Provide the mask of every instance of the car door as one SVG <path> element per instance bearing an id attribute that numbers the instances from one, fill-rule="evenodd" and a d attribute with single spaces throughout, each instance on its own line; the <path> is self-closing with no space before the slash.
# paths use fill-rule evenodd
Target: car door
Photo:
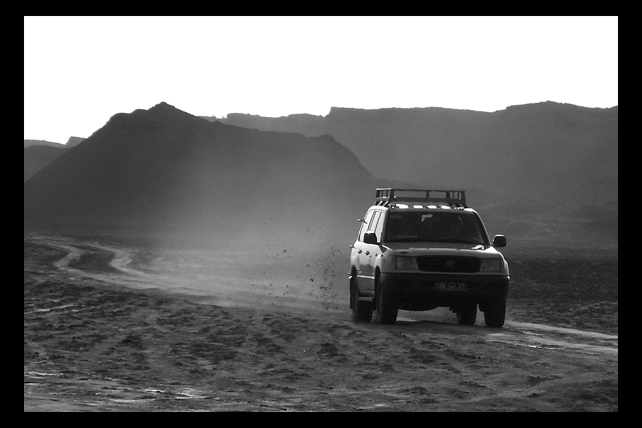
<path id="1" fill-rule="evenodd" d="M 364 255 L 365 249 L 364 236 L 374 215 L 374 210 L 370 209 L 367 212 L 362 221 L 363 222 L 353 248 L 354 262 L 357 272 L 357 283 L 361 291 L 365 285 L 366 280 L 363 279 L 364 273 L 364 267 L 366 274 L 368 269 L 367 265 L 364 265 Z"/>
<path id="2" fill-rule="evenodd" d="M 361 229 L 365 229 L 365 230 L 360 237 L 359 248 L 362 251 L 358 253 L 359 261 L 359 266 L 360 274 L 358 278 L 359 288 L 363 294 L 374 294 L 374 275 L 376 259 L 379 252 L 379 245 L 364 242 L 364 237 L 366 233 L 372 233 L 377 231 L 377 227 L 382 219 L 384 214 L 379 210 L 374 210 L 372 215 L 367 224 L 367 227 Z M 377 236 L 377 241 L 379 241 L 381 237 Z"/>
<path id="3" fill-rule="evenodd" d="M 364 236 L 368 229 L 370 221 L 371 221 L 374 214 L 374 210 L 369 209 L 364 217 L 361 221 L 362 222 L 355 242 L 351 254 L 351 262 L 356 269 L 356 279 L 358 287 L 361 289 L 364 282 L 362 279 L 363 271 L 362 273 L 363 254 L 365 250 L 365 243 L 363 242 Z M 367 272 L 367 265 L 366 270 Z"/>

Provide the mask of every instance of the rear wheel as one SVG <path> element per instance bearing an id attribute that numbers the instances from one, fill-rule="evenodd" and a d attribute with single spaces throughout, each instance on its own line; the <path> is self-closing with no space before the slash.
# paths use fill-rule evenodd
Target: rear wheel
<path id="1" fill-rule="evenodd" d="M 350 292 L 352 313 L 351 314 L 351 320 L 357 322 L 370 322 L 372 318 L 373 310 L 373 306 L 372 302 L 361 300 L 358 298 L 363 296 L 359 292 L 357 284 L 355 275 L 351 275 L 350 280 Z"/>
<path id="2" fill-rule="evenodd" d="M 486 326 L 491 327 L 498 328 L 503 326 L 505 321 L 506 307 L 506 300 L 499 300 L 497 301 L 490 302 L 485 305 L 484 315 Z"/>
<path id="3" fill-rule="evenodd" d="M 382 324 L 395 324 L 398 313 L 398 308 L 392 296 L 391 296 L 387 287 L 383 286 L 380 281 L 378 275 L 375 278 L 375 303 L 376 307 L 375 318 L 375 322 Z"/>
<path id="4" fill-rule="evenodd" d="M 465 325 L 474 325 L 476 320 L 477 310 L 477 303 L 464 304 L 456 313 L 458 324 Z"/>

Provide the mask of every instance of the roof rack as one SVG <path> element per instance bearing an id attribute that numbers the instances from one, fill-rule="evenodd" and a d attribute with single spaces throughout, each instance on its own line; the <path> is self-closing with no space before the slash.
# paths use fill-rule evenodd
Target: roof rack
<path id="1" fill-rule="evenodd" d="M 406 202 L 415 202 L 444 203 L 458 207 L 466 207 L 465 191 L 459 190 L 436 190 L 414 189 L 380 188 L 376 188 L 376 205 L 381 205 L 386 206 L 391 203 Z"/>

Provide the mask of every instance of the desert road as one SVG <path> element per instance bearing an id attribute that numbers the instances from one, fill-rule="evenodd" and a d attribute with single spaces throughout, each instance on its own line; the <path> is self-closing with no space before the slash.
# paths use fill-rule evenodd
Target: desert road
<path id="1" fill-rule="evenodd" d="M 401 311 L 397 324 L 390 326 L 350 322 L 349 317 L 346 270 L 343 250 L 333 250 L 313 260 L 304 255 L 274 252 L 261 256 L 241 250 L 224 251 L 144 249 L 57 236 L 25 235 L 25 411 L 496 411 L 618 411 L 618 335 L 508 319 L 502 329 L 486 328 L 480 313 L 474 326 L 457 326 L 454 315 L 444 309 L 417 313 Z"/>

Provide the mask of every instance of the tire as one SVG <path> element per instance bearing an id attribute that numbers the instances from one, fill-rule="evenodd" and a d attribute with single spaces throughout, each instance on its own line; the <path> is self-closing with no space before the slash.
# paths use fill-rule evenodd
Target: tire
<path id="1" fill-rule="evenodd" d="M 370 302 L 359 300 L 360 294 L 356 282 L 356 277 L 353 275 L 351 275 L 350 280 L 350 293 L 352 313 L 351 314 L 351 320 L 355 322 L 365 322 L 367 323 L 371 321 L 373 313 L 373 304 Z"/>
<path id="2" fill-rule="evenodd" d="M 375 322 L 382 324 L 386 324 L 391 325 L 396 323 L 398 312 L 398 308 L 394 300 L 384 285 L 383 287 L 377 275 L 375 278 L 375 304 L 376 308 L 375 315 Z"/>
<path id="3" fill-rule="evenodd" d="M 463 325 L 474 325 L 476 321 L 477 309 L 477 304 L 473 303 L 464 305 L 456 312 L 458 324 Z"/>
<path id="4" fill-rule="evenodd" d="M 506 300 L 499 300 L 497 301 L 490 302 L 486 305 L 484 313 L 485 323 L 488 327 L 498 328 L 503 327 L 505 321 L 506 307 Z"/>

